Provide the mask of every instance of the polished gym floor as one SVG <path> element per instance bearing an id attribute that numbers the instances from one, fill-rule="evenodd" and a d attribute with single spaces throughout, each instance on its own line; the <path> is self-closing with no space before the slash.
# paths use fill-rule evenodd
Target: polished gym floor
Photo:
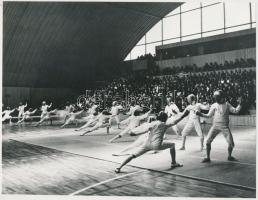
<path id="1" fill-rule="evenodd" d="M 65 195 L 123 196 L 154 196 L 177 197 L 256 197 L 256 132 L 255 127 L 239 126 L 231 128 L 236 146 L 232 154 L 240 161 L 234 162 L 227 161 L 227 144 L 223 136 L 219 135 L 212 144 L 211 163 L 201 163 L 206 151 L 199 152 L 199 138 L 194 133 L 187 138 L 185 151 L 178 150 L 183 140 L 176 139 L 170 128 L 165 139 L 176 143 L 177 155 L 177 161 L 185 166 L 181 168 L 170 169 L 170 157 L 168 149 L 155 154 L 150 152 L 134 160 L 127 166 L 123 168 L 121 174 L 115 174 L 114 170 L 126 157 L 115 157 L 111 154 L 118 152 L 136 139 L 136 137 L 127 136 L 113 143 L 107 141 L 120 131 L 115 125 L 110 130 L 110 134 L 106 134 L 106 129 L 101 129 L 82 137 L 75 131 L 73 125 L 62 130 L 57 124 L 34 127 L 29 123 L 18 126 L 3 125 L 2 150 L 3 155 L 2 164 L 2 194 L 9 194 Z M 207 134 L 210 124 L 202 125 L 203 131 Z"/>

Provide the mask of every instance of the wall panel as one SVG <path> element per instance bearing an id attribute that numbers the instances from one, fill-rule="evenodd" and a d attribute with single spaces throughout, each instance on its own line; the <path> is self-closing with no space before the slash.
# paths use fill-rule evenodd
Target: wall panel
<path id="1" fill-rule="evenodd" d="M 217 62 L 218 64 L 222 64 L 226 61 L 233 61 L 238 58 L 238 59 L 242 58 L 244 59 L 251 58 L 256 59 L 256 48 L 251 48 L 247 49 L 244 49 L 232 51 L 223 52 L 219 53 L 209 54 L 197 56 L 189 57 L 174 59 L 164 60 L 160 61 L 156 61 L 156 64 L 162 69 L 169 67 L 172 68 L 172 67 L 190 65 L 195 64 L 200 67 L 202 67 L 207 62 Z"/>

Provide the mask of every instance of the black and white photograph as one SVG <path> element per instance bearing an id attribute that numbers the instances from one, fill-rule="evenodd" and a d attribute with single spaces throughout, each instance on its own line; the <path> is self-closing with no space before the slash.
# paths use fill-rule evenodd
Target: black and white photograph
<path id="1" fill-rule="evenodd" d="M 52 198 L 96 198 L 106 199 L 110 197 L 130 199 L 143 197 L 168 198 L 256 198 L 256 0 L 231 0 L 219 1 L 215 0 L 155 1 L 32 1 L 10 1 L 0 1 L 1 47 L 2 113 L 1 156 L 1 198 L 26 199 Z"/>

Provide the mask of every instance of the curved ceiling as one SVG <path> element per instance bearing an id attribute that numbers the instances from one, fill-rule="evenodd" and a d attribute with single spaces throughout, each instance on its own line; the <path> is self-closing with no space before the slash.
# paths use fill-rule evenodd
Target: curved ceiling
<path id="1" fill-rule="evenodd" d="M 94 2 L 3 2 L 3 82 L 4 86 L 52 87 L 79 87 L 83 88 L 98 78 L 97 76 L 114 70 L 136 44 L 150 28 L 154 26 L 161 18 L 182 4 L 180 3 L 138 3 L 134 2 L 128 3 Z"/>

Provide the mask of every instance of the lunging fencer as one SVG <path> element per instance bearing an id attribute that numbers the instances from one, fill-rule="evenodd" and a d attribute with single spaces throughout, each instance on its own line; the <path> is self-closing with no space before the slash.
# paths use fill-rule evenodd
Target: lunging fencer
<path id="1" fill-rule="evenodd" d="M 170 149 L 171 163 L 171 168 L 181 167 L 184 166 L 176 162 L 176 155 L 175 144 L 171 142 L 163 142 L 163 138 L 165 133 L 168 128 L 176 124 L 180 121 L 186 116 L 184 115 L 186 115 L 190 114 L 186 112 L 177 119 L 171 119 L 167 120 L 168 117 L 167 114 L 162 111 L 158 114 L 157 119 L 157 121 L 154 121 L 148 124 L 150 125 L 143 128 L 139 129 L 138 128 L 131 130 L 131 135 L 138 135 L 146 133 L 148 134 L 148 137 L 146 137 L 145 142 L 137 148 L 137 150 L 124 160 L 121 165 L 117 168 L 115 170 L 116 173 L 120 173 L 121 170 L 123 166 L 124 166 L 132 160 L 144 154 L 149 151 L 154 150 L 161 150 Z"/>

